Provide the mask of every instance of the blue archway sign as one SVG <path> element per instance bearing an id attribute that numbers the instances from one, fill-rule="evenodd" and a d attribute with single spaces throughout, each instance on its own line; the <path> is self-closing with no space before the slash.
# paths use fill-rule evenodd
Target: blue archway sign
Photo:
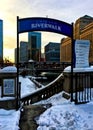
<path id="1" fill-rule="evenodd" d="M 73 27 L 72 25 L 62 21 L 49 18 L 37 17 L 34 17 L 30 18 L 18 19 L 18 33 L 28 32 L 33 31 L 44 31 L 53 32 L 65 35 L 71 37 L 72 37 L 73 31 Z"/>
<path id="2" fill-rule="evenodd" d="M 72 54 L 71 59 L 71 81 L 72 85 L 71 83 L 72 89 L 71 87 L 73 93 L 73 56 L 74 58 L 73 53 L 74 48 L 73 43 L 73 23 L 71 24 L 58 20 L 50 18 L 41 17 L 37 17 L 25 18 L 19 19 L 18 15 L 17 17 L 17 101 L 19 101 L 19 99 L 18 95 L 19 91 L 18 92 L 19 88 L 19 34 L 21 33 L 35 31 L 43 31 L 52 32 L 65 35 L 71 38 L 72 43 L 71 52 L 72 52 L 71 56 Z M 72 98 L 72 94 L 71 96 L 71 100 L 73 100 Z M 17 108 L 18 106 L 20 104 L 17 104 Z"/>

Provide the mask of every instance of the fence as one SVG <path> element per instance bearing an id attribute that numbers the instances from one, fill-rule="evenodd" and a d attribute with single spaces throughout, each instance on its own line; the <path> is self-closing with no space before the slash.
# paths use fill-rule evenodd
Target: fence
<path id="1" fill-rule="evenodd" d="M 91 90 L 93 86 L 93 80 L 92 82 L 93 78 L 93 72 L 75 72 L 77 73 L 73 73 L 73 89 L 71 93 L 72 98 L 73 100 L 71 101 L 75 101 L 76 104 L 85 103 L 89 102 L 91 99 L 92 95 L 92 91 Z M 73 91 L 74 89 L 74 93 Z"/>

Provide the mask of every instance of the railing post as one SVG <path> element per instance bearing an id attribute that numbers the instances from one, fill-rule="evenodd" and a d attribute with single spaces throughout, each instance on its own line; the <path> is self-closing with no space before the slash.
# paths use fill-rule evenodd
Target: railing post
<path id="1" fill-rule="evenodd" d="M 77 104 L 77 99 L 78 101 L 77 96 L 77 81 L 78 75 L 79 74 L 75 73 L 75 89 L 74 87 L 75 91 L 75 104 Z"/>
<path id="2" fill-rule="evenodd" d="M 17 92 L 17 111 L 20 107 L 20 103 L 21 91 L 21 82 L 19 82 Z"/>
<path id="3" fill-rule="evenodd" d="M 73 30 L 74 26 L 73 28 L 73 22 L 72 25 L 72 32 L 71 43 L 72 41 L 71 48 L 71 75 L 70 79 L 71 77 L 70 81 L 71 91 L 71 103 L 73 100 L 73 73 L 74 61 L 74 40 L 73 36 L 74 38 L 73 34 L 74 34 Z"/>
<path id="4" fill-rule="evenodd" d="M 92 89 L 91 83 L 91 79 L 92 73 L 90 73 L 90 83 L 89 81 L 90 89 L 90 101 L 91 99 L 91 87 Z"/>

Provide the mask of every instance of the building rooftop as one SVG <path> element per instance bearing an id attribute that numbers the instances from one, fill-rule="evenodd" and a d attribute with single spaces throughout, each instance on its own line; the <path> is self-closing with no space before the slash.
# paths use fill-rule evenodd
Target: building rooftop
<path id="1" fill-rule="evenodd" d="M 88 15 L 85 15 L 79 18 L 84 18 L 93 19 L 93 17 L 92 17 Z"/>

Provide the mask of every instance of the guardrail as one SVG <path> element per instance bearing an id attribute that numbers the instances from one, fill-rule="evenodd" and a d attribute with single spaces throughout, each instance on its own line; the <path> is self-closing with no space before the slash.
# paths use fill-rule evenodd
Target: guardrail
<path id="1" fill-rule="evenodd" d="M 37 102 L 48 98 L 54 95 L 55 94 L 56 94 L 62 91 L 63 89 L 63 83 L 64 79 L 63 74 L 60 74 L 54 81 L 47 85 L 43 88 L 41 88 L 35 92 L 34 92 L 27 96 L 21 98 L 20 100 L 23 105 L 27 105 L 32 104 Z"/>
<path id="2" fill-rule="evenodd" d="M 93 87 L 93 72 L 77 72 L 73 74 L 74 76 L 73 75 L 74 79 L 74 86 L 73 90 L 76 92 L 73 93 L 72 91 L 71 93 L 73 97 L 73 102 L 74 100 L 75 104 L 80 104 L 89 102 L 91 100 L 92 94 L 91 90 Z"/>

